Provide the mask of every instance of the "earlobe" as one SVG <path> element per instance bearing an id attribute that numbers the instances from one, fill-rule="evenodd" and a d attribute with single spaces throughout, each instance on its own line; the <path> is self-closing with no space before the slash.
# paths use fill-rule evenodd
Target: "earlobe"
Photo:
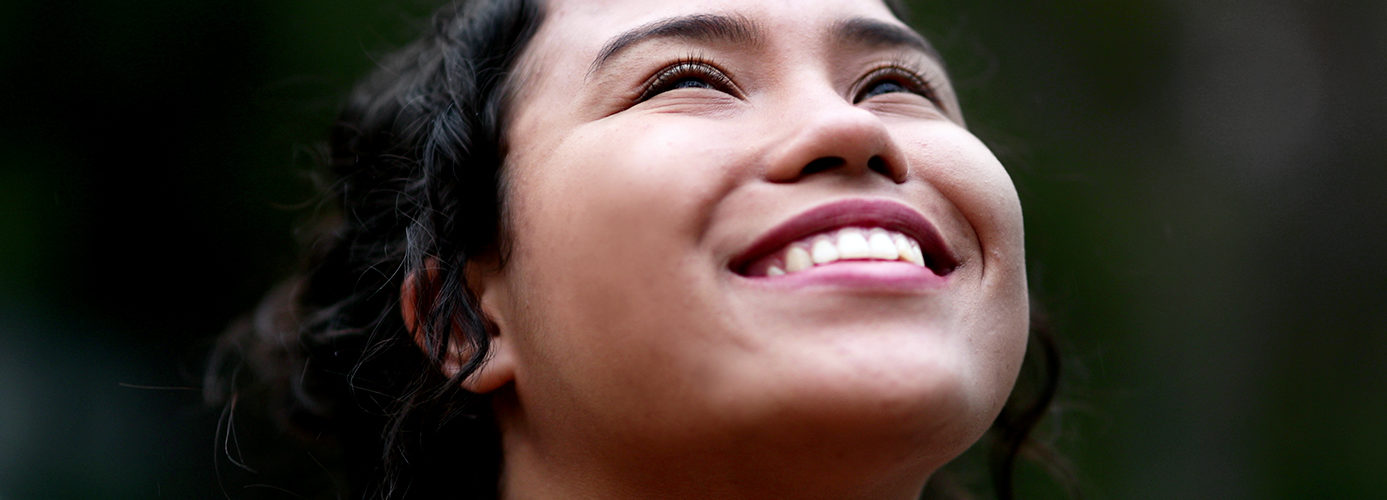
<path id="1" fill-rule="evenodd" d="M 462 381 L 463 388 L 477 394 L 489 393 L 511 382 L 514 378 L 515 357 L 505 332 L 506 320 L 499 305 L 503 288 L 498 271 L 484 272 L 495 268 L 484 263 L 469 263 L 466 270 L 467 284 L 473 292 L 486 326 L 489 346 L 480 367 Z M 431 302 L 440 298 L 421 295 L 436 292 L 436 287 L 427 285 L 440 271 L 435 260 L 430 259 L 422 269 L 410 273 L 403 282 L 400 290 L 402 319 L 417 346 L 427 351 L 428 345 L 422 328 L 418 305 L 423 301 Z M 439 368 L 445 376 L 454 377 L 460 373 L 474 354 L 472 344 L 466 341 L 469 332 L 462 331 L 463 325 L 454 323 L 449 350 Z"/>
<path id="2" fill-rule="evenodd" d="M 492 335 L 488 354 L 479 368 L 463 380 L 462 385 L 464 389 L 477 394 L 483 394 L 492 392 L 508 384 L 514 380 L 514 373 L 515 361 L 512 348 L 508 345 L 507 338 L 499 335 Z M 461 368 L 465 360 L 465 356 L 450 356 L 450 361 L 445 364 L 444 371 L 450 376 L 455 376 Z"/>

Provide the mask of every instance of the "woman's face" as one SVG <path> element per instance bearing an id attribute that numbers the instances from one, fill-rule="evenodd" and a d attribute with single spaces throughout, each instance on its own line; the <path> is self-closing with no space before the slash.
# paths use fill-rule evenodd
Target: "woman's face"
<path id="1" fill-rule="evenodd" d="M 803 451 L 806 432 L 849 461 L 858 448 L 900 447 L 899 464 L 936 466 L 962 451 L 985 430 L 1011 390 L 1025 346 L 1028 316 L 1021 212 L 1014 186 L 994 155 L 963 126 L 958 103 L 936 56 L 878 0 L 553 1 L 520 66 L 522 78 L 510 113 L 506 217 L 512 246 L 506 265 L 481 280 L 483 303 L 498 326 L 498 365 L 488 369 L 514 382 L 515 406 L 501 413 L 509 447 L 518 443 L 550 453 L 613 453 L 640 463 L 675 449 L 689 456 L 729 449 Z M 748 451 L 748 460 L 770 458 Z"/>

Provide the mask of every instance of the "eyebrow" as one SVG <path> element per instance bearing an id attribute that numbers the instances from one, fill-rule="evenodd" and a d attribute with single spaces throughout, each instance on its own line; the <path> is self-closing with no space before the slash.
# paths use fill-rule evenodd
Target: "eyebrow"
<path id="1" fill-rule="evenodd" d="M 625 50 L 641 42 L 657 39 L 670 38 L 702 42 L 722 42 L 741 45 L 761 45 L 763 30 L 754 22 L 744 17 L 714 14 L 699 14 L 665 19 L 640 26 L 616 36 L 604 45 L 590 67 L 589 75 L 595 72 L 609 60 Z"/>
<path id="2" fill-rule="evenodd" d="M 846 45 L 857 45 L 878 48 L 903 47 L 920 51 L 936 61 L 942 63 L 942 58 L 939 53 L 924 37 L 912 30 L 901 26 L 870 18 L 856 17 L 837 21 L 830 31 L 836 42 Z"/>
<path id="3" fill-rule="evenodd" d="M 764 40 L 764 29 L 752 20 L 742 16 L 714 14 L 699 14 L 663 19 L 634 28 L 613 38 L 603 46 L 590 66 L 588 74 L 592 75 L 611 59 L 630 47 L 649 40 L 671 38 L 699 42 L 721 42 L 733 44 L 757 46 Z M 862 17 L 855 17 L 835 22 L 830 31 L 834 41 L 840 44 L 874 47 L 903 47 L 918 50 L 937 61 L 943 62 L 940 54 L 925 38 L 908 28 L 874 19 Z"/>

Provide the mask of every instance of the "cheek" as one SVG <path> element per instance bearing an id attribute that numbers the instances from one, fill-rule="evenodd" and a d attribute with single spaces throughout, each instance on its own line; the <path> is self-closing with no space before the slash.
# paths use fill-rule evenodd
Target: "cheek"
<path id="1" fill-rule="evenodd" d="M 524 232 L 515 235 L 520 251 L 536 253 L 538 266 L 586 263 L 591 265 L 565 269 L 567 273 L 604 270 L 601 265 L 612 264 L 638 272 L 668 261 L 673 252 L 695 246 L 719 186 L 718 169 L 723 160 L 704 151 L 691 152 L 687 134 L 646 132 L 642 134 L 600 129 L 575 133 L 542 162 L 531 166 L 523 181 L 512 184 L 513 218 Z"/>
<path id="2" fill-rule="evenodd" d="M 960 305 L 959 331 L 970 332 L 960 349 L 975 363 L 965 383 L 978 408 L 1000 408 L 1016 376 L 1025 350 L 1029 327 L 1029 300 L 1025 261 L 1023 219 L 1018 195 L 1007 171 L 987 146 L 966 130 L 948 123 L 922 125 L 897 138 L 910 153 L 913 176 L 918 176 L 947 200 L 949 210 L 957 214 L 945 230 L 974 247 L 974 253 L 965 264 L 967 271 L 976 273 L 973 289 Z"/>
<path id="3" fill-rule="evenodd" d="M 988 148 L 972 135 L 960 129 L 954 132 L 960 136 L 933 150 L 932 154 L 955 159 L 966 158 L 971 160 L 939 163 L 952 166 L 937 170 L 935 183 L 944 194 L 953 201 L 974 233 L 978 242 L 981 273 L 978 313 L 969 317 L 967 329 L 975 333 L 969 346 L 982 367 L 977 376 L 991 390 L 980 390 L 977 394 L 990 394 L 992 407 L 1001 408 L 1017 375 L 1025 351 L 1029 328 L 1029 299 L 1024 250 L 1024 228 L 1020 203 L 1010 176 Z"/>
<path id="4" fill-rule="evenodd" d="M 710 208 L 725 183 L 720 174 L 726 159 L 704 151 L 691 154 L 693 133 L 662 132 L 661 128 L 633 131 L 591 128 L 576 131 L 544 158 L 518 160 L 511 190 L 514 253 L 509 266 L 519 298 L 513 311 L 523 318 L 521 332 L 533 379 L 580 380 L 591 390 L 630 384 L 631 372 L 653 371 L 652 365 L 676 363 L 670 357 L 680 343 L 707 336 L 677 333 L 704 323 L 715 298 L 699 295 L 698 290 L 712 290 L 712 262 L 701 241 Z"/>
<path id="5" fill-rule="evenodd" d="M 984 252 L 1005 251 L 1006 255 L 996 256 L 999 260 L 988 264 L 1009 264 L 1024 267 L 1022 211 L 1016 190 L 1009 175 L 1000 162 L 985 145 L 965 129 L 947 126 L 942 132 L 929 135 L 913 144 L 912 150 L 916 152 L 914 164 L 922 166 L 922 175 L 946 197 L 965 218 Z"/>

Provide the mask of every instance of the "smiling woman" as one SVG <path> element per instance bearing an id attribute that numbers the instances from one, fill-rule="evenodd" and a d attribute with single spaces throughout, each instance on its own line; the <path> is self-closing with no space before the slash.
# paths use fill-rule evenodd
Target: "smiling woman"
<path id="1" fill-rule="evenodd" d="M 450 6 L 439 15 L 433 32 L 393 58 L 356 92 L 333 132 L 330 192 L 339 208 L 301 275 L 270 295 L 253 321 L 226 334 L 211 373 L 230 374 L 243 365 L 278 392 L 293 425 L 339 449 L 353 495 L 381 497 L 632 498 L 914 498 L 938 470 L 978 440 L 995 420 L 1005 428 L 1003 462 L 1008 464 L 1038 414 L 999 419 L 1026 352 L 1029 313 L 1020 204 L 1007 172 L 968 129 L 938 54 L 882 1 L 680 1 L 488 0 Z M 211 377 L 209 396 L 233 403 L 239 395 L 234 377 Z"/>

